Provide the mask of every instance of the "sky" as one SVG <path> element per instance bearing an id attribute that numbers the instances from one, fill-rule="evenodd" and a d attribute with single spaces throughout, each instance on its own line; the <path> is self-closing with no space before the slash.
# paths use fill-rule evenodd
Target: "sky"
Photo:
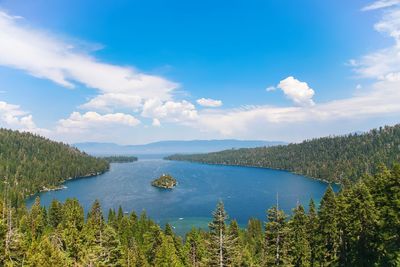
<path id="1" fill-rule="evenodd" d="M 163 140 L 221 139 L 252 139 L 296 142 L 322 136 L 344 134 L 399 123 L 400 113 L 400 0 L 354 1 L 283 0 L 277 1 L 210 1 L 158 0 L 136 1 L 89 1 L 0 0 L 0 127 L 33 132 L 55 140 L 71 143 L 91 141 L 127 144 L 139 144 Z"/>

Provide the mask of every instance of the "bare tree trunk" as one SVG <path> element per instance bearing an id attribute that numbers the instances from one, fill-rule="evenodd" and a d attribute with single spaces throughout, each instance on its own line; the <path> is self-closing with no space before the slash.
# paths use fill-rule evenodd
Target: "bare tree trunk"
<path id="1" fill-rule="evenodd" d="M 279 265 L 279 255 L 280 257 L 279 252 L 279 241 L 280 237 L 278 232 L 276 243 L 276 257 L 275 261 L 277 266 Z"/>
<path id="2" fill-rule="evenodd" d="M 223 237 L 222 228 L 221 226 L 220 231 L 219 242 L 220 246 L 219 250 L 220 262 L 220 267 L 223 267 Z"/>

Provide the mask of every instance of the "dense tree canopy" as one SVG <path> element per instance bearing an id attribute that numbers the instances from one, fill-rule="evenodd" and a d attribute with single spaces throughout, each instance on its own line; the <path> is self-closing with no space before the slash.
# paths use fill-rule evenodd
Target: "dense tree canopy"
<path id="1" fill-rule="evenodd" d="M 354 267 L 389 266 L 400 266 L 400 165 L 396 165 L 390 170 L 382 166 L 375 176 L 364 176 L 354 185 L 342 188 L 337 194 L 329 186 L 318 208 L 311 199 L 308 212 L 298 203 L 290 215 L 286 215 L 277 205 L 267 210 L 264 222 L 257 219 L 250 219 L 246 228 L 239 228 L 235 220 L 230 220 L 222 202 L 219 202 L 210 219 L 209 230 L 193 229 L 183 239 L 175 234 L 168 223 L 163 229 L 143 213 L 138 217 L 133 211 L 129 215 L 120 207 L 117 211 L 110 209 L 108 216 L 104 215 L 99 202 L 95 201 L 86 218 L 82 208 L 76 199 L 69 199 L 62 203 L 54 200 L 48 208 L 41 207 L 39 197 L 29 211 L 23 207 L 12 207 L 8 199 L 0 200 L 0 266 L 138 266 L 165 266 L 169 267 L 190 266 L 196 267 L 205 266 L 350 266 Z"/>
<path id="2" fill-rule="evenodd" d="M 206 266 L 361 266 L 400 266 L 400 165 L 394 163 L 391 169 L 376 163 L 381 161 L 390 164 L 397 158 L 399 126 L 374 130 L 367 134 L 317 139 L 300 144 L 274 148 L 278 151 L 296 151 L 315 143 L 315 149 L 321 148 L 322 159 L 334 159 L 323 143 L 338 144 L 337 158 L 341 158 L 340 153 L 349 155 L 348 159 L 362 159 L 361 154 L 371 156 L 364 174 L 353 177 L 354 183 L 342 183 L 341 189 L 337 194 L 329 186 L 318 206 L 311 199 L 307 211 L 299 202 L 290 214 L 286 214 L 278 206 L 266 207 L 265 220 L 250 218 L 246 227 L 240 228 L 235 220 L 230 220 L 222 202 L 218 203 L 210 219 L 209 229 L 193 229 L 183 238 L 175 234 L 172 226 L 168 224 L 163 228 L 152 220 L 143 211 L 139 216 L 133 211 L 128 214 L 121 207 L 116 211 L 111 209 L 106 217 L 99 201 L 95 201 L 86 217 L 82 205 L 75 199 L 67 199 L 64 203 L 54 200 L 47 208 L 42 207 L 38 197 L 29 211 L 22 202 L 16 200 L 45 188 L 54 188 L 66 179 L 98 173 L 108 169 L 108 161 L 94 158 L 64 144 L 50 141 L 32 134 L 0 129 L 0 174 L 4 179 L 0 186 L 0 266 L 164 266 L 168 267 L 191 266 L 197 267 Z M 346 145 L 350 140 L 355 147 L 356 154 L 351 154 Z M 355 164 L 354 175 L 362 170 Z M 378 154 L 372 155 L 369 149 Z"/>
<path id="3" fill-rule="evenodd" d="M 348 179 L 354 181 L 366 173 L 374 173 L 378 165 L 382 163 L 388 166 L 400 160 L 400 124 L 392 127 L 383 127 L 361 134 L 351 134 L 343 136 L 338 136 L 319 138 L 311 140 L 307 140 L 301 143 L 268 147 L 238 149 L 234 149 L 205 154 L 179 155 L 173 155 L 166 158 L 172 160 L 182 160 L 213 164 L 220 164 L 262 167 L 287 170 L 296 173 L 333 182 L 342 182 Z"/>
<path id="4" fill-rule="evenodd" d="M 59 186 L 61 182 L 72 178 L 92 175 L 106 171 L 109 167 L 108 162 L 104 160 L 95 158 L 81 152 L 75 148 L 69 146 L 62 143 L 55 142 L 39 136 L 29 133 L 0 129 L 0 179 L 2 180 L 0 184 L 0 193 L 8 189 L 8 196 L 14 195 L 14 199 L 24 197 L 42 190 L 53 189 Z"/>

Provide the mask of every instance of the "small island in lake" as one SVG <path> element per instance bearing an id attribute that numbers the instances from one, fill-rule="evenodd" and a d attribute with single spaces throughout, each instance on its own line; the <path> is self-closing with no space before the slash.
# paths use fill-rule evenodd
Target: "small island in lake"
<path id="1" fill-rule="evenodd" d="M 177 184 L 177 182 L 175 178 L 168 174 L 162 174 L 160 177 L 152 181 L 151 185 L 157 187 L 166 189 L 170 189 L 174 188 Z"/>

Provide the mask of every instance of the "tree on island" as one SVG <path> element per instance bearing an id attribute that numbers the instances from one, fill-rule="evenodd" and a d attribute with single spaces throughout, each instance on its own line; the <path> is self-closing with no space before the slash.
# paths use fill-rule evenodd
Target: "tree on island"
<path id="1" fill-rule="evenodd" d="M 162 174 L 160 177 L 152 181 L 151 185 L 157 187 L 166 189 L 170 189 L 174 188 L 177 184 L 177 182 L 175 178 L 168 174 Z"/>

